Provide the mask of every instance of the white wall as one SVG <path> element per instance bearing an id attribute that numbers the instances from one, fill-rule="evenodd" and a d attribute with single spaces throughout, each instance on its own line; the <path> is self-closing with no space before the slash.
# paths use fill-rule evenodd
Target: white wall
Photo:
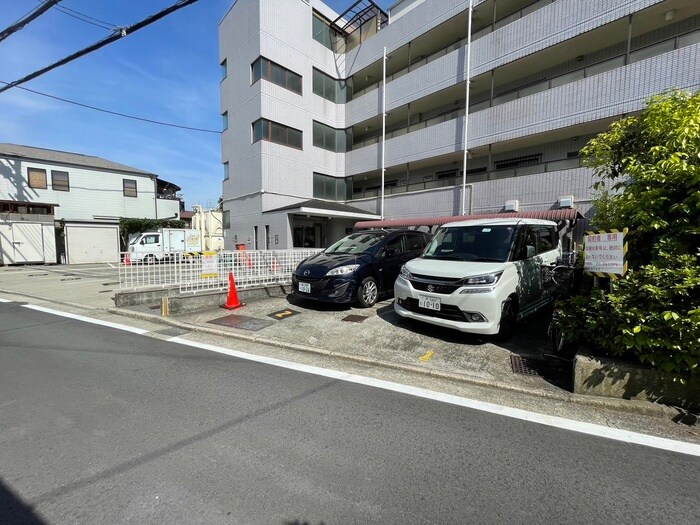
<path id="1" fill-rule="evenodd" d="M 157 218 L 160 219 L 180 219 L 180 201 L 176 199 L 162 199 L 158 198 L 156 202 L 158 211 Z"/>
<path id="2" fill-rule="evenodd" d="M 19 160 L 0 158 L 0 199 L 57 204 L 55 211 L 55 219 L 78 220 L 93 220 L 95 216 L 155 218 L 156 210 L 154 181 L 150 176 L 109 172 L 79 167 L 55 165 L 44 162 Z M 30 188 L 28 182 L 28 168 L 46 169 L 47 189 Z M 68 172 L 70 191 L 57 191 L 52 188 L 51 170 Z M 137 197 L 124 197 L 123 192 L 123 179 L 135 180 L 137 184 Z"/>

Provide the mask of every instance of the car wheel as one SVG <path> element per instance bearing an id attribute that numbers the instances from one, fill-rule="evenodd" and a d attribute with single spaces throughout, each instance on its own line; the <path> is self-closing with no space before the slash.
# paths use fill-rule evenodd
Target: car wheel
<path id="1" fill-rule="evenodd" d="M 516 326 L 518 309 L 517 301 L 512 297 L 510 297 L 503 302 L 502 307 L 501 317 L 499 325 L 498 338 L 501 340 L 507 340 L 514 334 Z"/>
<path id="2" fill-rule="evenodd" d="M 377 301 L 379 293 L 378 287 L 376 282 L 373 277 L 368 277 L 363 280 L 358 289 L 357 298 L 360 305 L 364 307 L 372 307 Z"/>

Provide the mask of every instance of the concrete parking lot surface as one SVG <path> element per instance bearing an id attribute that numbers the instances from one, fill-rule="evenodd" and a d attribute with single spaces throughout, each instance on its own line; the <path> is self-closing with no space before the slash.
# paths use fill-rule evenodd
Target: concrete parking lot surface
<path id="1" fill-rule="evenodd" d="M 547 348 L 546 335 L 547 315 L 537 316 L 521 324 L 517 333 L 509 342 L 501 343 L 491 338 L 469 335 L 399 318 L 394 312 L 391 299 L 385 299 L 372 308 L 330 305 L 298 300 L 290 295 L 250 301 L 242 307 L 234 310 L 213 307 L 162 317 L 159 302 L 126 309 L 115 308 L 114 296 L 118 291 L 118 269 L 109 265 L 84 265 L 80 266 L 46 266 L 0 267 L 0 298 L 33 303 L 133 325 L 147 329 L 152 337 L 166 338 L 178 336 L 198 341 L 323 367 L 328 367 L 509 405 L 642 432 L 651 431 L 658 435 L 699 442 L 695 417 L 673 408 L 647 402 L 606 399 L 575 395 L 570 392 L 571 364 L 540 360 Z"/>

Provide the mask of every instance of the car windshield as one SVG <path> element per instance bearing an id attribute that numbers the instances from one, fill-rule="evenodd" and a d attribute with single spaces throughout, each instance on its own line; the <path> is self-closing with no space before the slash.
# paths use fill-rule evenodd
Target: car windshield
<path id="1" fill-rule="evenodd" d="M 423 253 L 422 257 L 426 259 L 437 259 L 463 261 L 504 262 L 508 260 L 512 251 L 516 228 L 514 225 L 500 225 L 496 226 L 484 225 L 477 226 L 445 227 L 439 229 L 432 240 Z"/>
<path id="2" fill-rule="evenodd" d="M 327 254 L 354 254 L 371 253 L 377 245 L 387 234 L 383 232 L 364 232 L 352 234 L 338 241 L 324 251 Z"/>

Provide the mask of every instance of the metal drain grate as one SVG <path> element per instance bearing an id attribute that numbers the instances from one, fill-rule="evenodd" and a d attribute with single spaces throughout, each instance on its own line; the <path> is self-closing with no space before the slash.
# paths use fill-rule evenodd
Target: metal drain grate
<path id="1" fill-rule="evenodd" d="M 546 366 L 546 362 L 542 360 L 526 358 L 514 355 L 510 357 L 512 370 L 515 373 L 543 377 Z"/>
<path id="2" fill-rule="evenodd" d="M 361 323 L 367 319 L 369 317 L 358 315 L 356 315 L 352 314 L 354 315 L 349 315 L 342 319 L 342 321 Z"/>

